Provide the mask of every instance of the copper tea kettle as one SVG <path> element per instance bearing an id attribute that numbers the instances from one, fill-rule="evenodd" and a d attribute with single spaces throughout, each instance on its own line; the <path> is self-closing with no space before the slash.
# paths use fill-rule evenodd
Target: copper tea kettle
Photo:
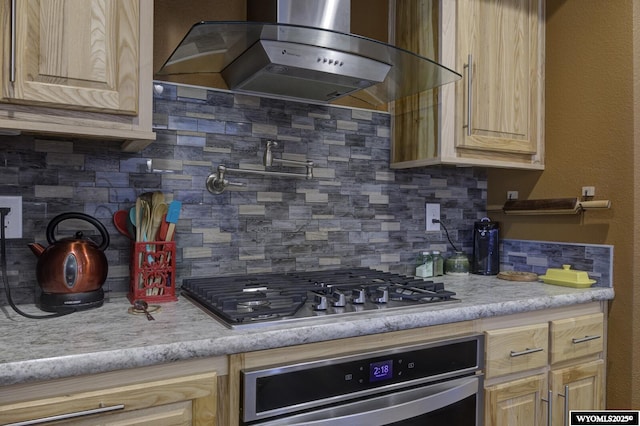
<path id="1" fill-rule="evenodd" d="M 104 251 L 108 246 L 110 241 L 108 232 L 102 223 L 93 217 L 83 213 L 70 212 L 61 214 L 53 218 L 47 226 L 46 235 L 50 245 L 46 248 L 37 243 L 29 244 L 29 247 L 38 258 L 36 269 L 37 280 L 44 293 L 58 294 L 91 292 L 100 289 L 106 279 L 108 271 L 108 264 Z M 74 237 L 64 238 L 59 240 L 55 240 L 55 230 L 59 223 L 69 219 L 78 219 L 86 221 L 93 225 L 99 232 L 102 240 L 100 245 L 89 239 L 83 237 L 82 231 L 77 231 Z"/>

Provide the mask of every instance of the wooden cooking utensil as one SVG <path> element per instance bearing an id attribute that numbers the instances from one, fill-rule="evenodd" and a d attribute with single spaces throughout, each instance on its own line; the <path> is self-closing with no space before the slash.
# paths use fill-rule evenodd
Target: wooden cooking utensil
<path id="1" fill-rule="evenodd" d="M 157 191 L 152 193 L 151 203 L 152 209 L 155 207 L 165 203 L 164 198 L 164 194 L 161 192 Z"/>
<path id="2" fill-rule="evenodd" d="M 161 204 L 155 205 L 152 207 L 151 218 L 151 223 L 150 230 L 149 241 L 156 241 L 160 240 L 159 235 L 159 230 L 163 221 L 163 216 L 165 218 L 168 211 L 168 205 L 162 202 Z"/>

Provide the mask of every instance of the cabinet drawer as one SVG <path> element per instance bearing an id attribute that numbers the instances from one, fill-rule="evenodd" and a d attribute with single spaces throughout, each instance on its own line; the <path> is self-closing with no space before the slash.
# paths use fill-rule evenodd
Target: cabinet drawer
<path id="1" fill-rule="evenodd" d="M 0 406 L 0 423 L 32 422 L 24 424 L 51 424 L 52 418 L 64 418 L 53 424 L 103 425 L 116 424 L 121 425 L 146 424 L 150 425 L 161 424 L 184 424 L 207 425 L 213 424 L 216 414 L 217 375 L 213 372 L 187 376 L 111 387 L 93 391 L 75 392 L 61 384 L 60 395 L 9 404 Z"/>
<path id="2" fill-rule="evenodd" d="M 550 327 L 551 345 L 551 364 L 555 363 L 597 353 L 603 351 L 604 343 L 604 318 L 602 313 L 551 321 Z"/>
<path id="3" fill-rule="evenodd" d="M 111 414 L 102 415 L 98 417 L 82 418 L 74 420 L 65 420 L 63 424 L 67 426 L 147 426 L 170 425 L 193 425 L 192 413 L 193 409 L 191 401 L 184 401 L 175 403 L 151 407 L 144 409 Z M 46 422 L 43 426 L 57 424 Z"/>
<path id="4" fill-rule="evenodd" d="M 486 331 L 486 377 L 489 378 L 546 366 L 548 361 L 548 323 Z"/>

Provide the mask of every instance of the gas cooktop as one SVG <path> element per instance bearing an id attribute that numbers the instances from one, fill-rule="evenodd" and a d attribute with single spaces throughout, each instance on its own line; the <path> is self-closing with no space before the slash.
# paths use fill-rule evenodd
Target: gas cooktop
<path id="1" fill-rule="evenodd" d="M 443 283 L 430 281 L 366 268 L 325 270 L 321 271 L 222 276 L 211 278 L 195 278 L 185 279 L 181 288 L 182 294 L 229 327 L 262 324 L 289 320 L 352 314 L 375 310 L 393 310 L 427 304 L 460 301 L 452 296 L 456 294 L 445 289 Z"/>

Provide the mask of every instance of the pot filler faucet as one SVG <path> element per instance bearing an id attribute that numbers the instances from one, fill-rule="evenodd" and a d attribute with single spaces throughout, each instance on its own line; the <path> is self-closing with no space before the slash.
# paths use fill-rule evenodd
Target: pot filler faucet
<path id="1" fill-rule="evenodd" d="M 237 174 L 258 175 L 280 177 L 288 177 L 309 179 L 313 179 L 313 167 L 314 165 L 312 161 L 297 161 L 273 157 L 272 148 L 279 146 L 276 141 L 267 141 L 266 147 L 263 157 L 263 165 L 270 168 L 274 163 L 286 166 L 301 167 L 306 167 L 306 173 L 298 173 L 282 172 L 266 170 L 240 169 L 229 168 L 222 164 L 217 166 L 217 171 L 209 175 L 206 180 L 206 189 L 213 194 L 220 194 L 224 192 L 228 186 L 233 186 L 240 187 L 246 184 L 239 182 L 231 182 L 227 180 L 225 175 L 229 173 Z"/>

